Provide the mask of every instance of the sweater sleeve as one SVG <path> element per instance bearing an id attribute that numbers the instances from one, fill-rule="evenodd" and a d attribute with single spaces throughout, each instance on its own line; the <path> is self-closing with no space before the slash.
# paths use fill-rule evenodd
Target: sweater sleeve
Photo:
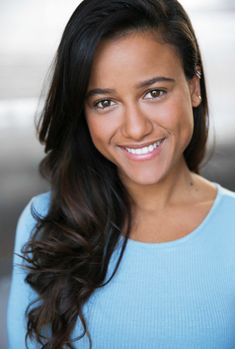
<path id="1" fill-rule="evenodd" d="M 45 200 L 49 196 L 46 194 L 41 194 L 30 201 L 23 211 L 18 221 L 16 231 L 14 251 L 13 262 L 13 268 L 10 292 L 8 301 L 7 320 L 8 349 L 26 348 L 25 341 L 26 329 L 27 321 L 25 316 L 25 312 L 29 303 L 38 298 L 37 297 L 36 292 L 25 282 L 25 278 L 27 271 L 21 267 L 25 263 L 20 255 L 22 254 L 21 249 L 30 238 L 36 224 L 36 220 L 32 215 L 31 210 L 32 204 L 40 214 L 46 209 Z M 29 349 L 37 349 L 37 344 L 28 342 Z"/>

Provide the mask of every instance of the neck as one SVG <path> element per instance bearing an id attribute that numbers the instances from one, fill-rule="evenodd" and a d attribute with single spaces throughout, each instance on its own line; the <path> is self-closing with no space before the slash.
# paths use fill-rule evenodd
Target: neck
<path id="1" fill-rule="evenodd" d="M 157 183 L 149 185 L 140 185 L 134 182 L 129 181 L 124 183 L 133 201 L 133 208 L 147 213 L 156 212 L 156 210 L 161 210 L 178 201 L 185 198 L 193 188 L 194 184 L 194 174 L 189 170 L 184 160 L 166 177 Z"/>

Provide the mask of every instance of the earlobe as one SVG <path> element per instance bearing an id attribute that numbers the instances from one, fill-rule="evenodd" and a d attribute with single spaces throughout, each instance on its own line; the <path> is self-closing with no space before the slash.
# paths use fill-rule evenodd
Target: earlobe
<path id="1" fill-rule="evenodd" d="M 191 99 L 192 101 L 192 105 L 194 108 L 199 106 L 202 100 L 202 99 L 201 95 L 194 94 Z"/>

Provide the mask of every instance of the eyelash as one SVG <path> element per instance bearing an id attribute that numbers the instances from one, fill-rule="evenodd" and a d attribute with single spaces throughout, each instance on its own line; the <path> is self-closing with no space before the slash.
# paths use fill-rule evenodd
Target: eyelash
<path id="1" fill-rule="evenodd" d="M 103 102 L 108 102 L 106 101 L 111 102 L 113 101 L 110 99 L 101 99 L 103 100 L 96 101 L 94 104 L 94 108 L 103 110 L 107 108 L 108 107 L 110 107 L 110 105 L 106 107 L 99 107 L 98 105 Z"/>
<path id="2" fill-rule="evenodd" d="M 158 89 L 154 88 L 156 89 L 152 89 L 147 92 L 144 96 L 148 95 L 149 93 L 151 94 L 153 92 L 158 91 L 156 92 L 161 93 L 161 95 L 156 97 L 148 98 L 146 99 L 155 99 L 160 98 L 164 95 L 166 94 L 166 90 L 162 89 Z"/>
<path id="3" fill-rule="evenodd" d="M 99 100 L 94 103 L 94 107 L 95 109 L 99 109 L 103 110 L 112 106 L 113 105 L 109 105 L 105 107 L 101 107 L 97 106 L 101 103 L 106 102 L 112 103 L 113 101 L 110 99 L 103 99 Z M 156 97 L 148 98 L 146 99 L 156 99 L 160 98 L 167 93 L 166 90 L 160 89 L 155 89 L 157 88 L 153 89 L 152 89 L 147 92 L 144 96 L 145 97 L 147 96 L 145 95 L 151 94 L 151 93 L 156 91 L 162 95 Z"/>

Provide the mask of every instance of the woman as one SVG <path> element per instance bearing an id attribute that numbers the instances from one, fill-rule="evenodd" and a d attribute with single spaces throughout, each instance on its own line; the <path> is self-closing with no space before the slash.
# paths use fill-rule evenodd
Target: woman
<path id="1" fill-rule="evenodd" d="M 200 165 L 204 157 L 208 131 L 208 110 L 203 67 L 200 52 L 191 23 L 181 5 L 175 0 L 85 0 L 77 8 L 66 26 L 57 54 L 53 78 L 38 129 L 40 141 L 45 145 L 46 156 L 41 164 L 41 173 L 50 180 L 51 192 L 34 197 L 22 214 L 17 229 L 14 264 L 24 264 L 25 270 L 15 265 L 8 312 L 9 348 L 25 348 L 25 335 L 28 348 L 66 348 L 123 349 L 184 348 L 227 349 L 235 347 L 235 255 L 234 251 L 235 233 L 233 214 L 235 206 L 235 194 L 199 176 Z"/>

